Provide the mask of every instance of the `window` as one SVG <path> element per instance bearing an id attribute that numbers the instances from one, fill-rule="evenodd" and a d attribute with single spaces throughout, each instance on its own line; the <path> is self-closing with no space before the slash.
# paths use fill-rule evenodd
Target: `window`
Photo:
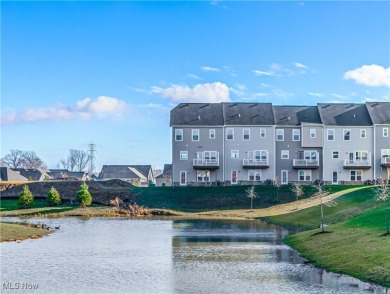
<path id="1" fill-rule="evenodd" d="M 197 171 L 197 182 L 210 182 L 209 171 Z"/>
<path id="2" fill-rule="evenodd" d="M 261 170 L 248 170 L 248 180 L 251 181 L 261 181 Z"/>
<path id="3" fill-rule="evenodd" d="M 183 129 L 176 129 L 175 132 L 175 141 L 183 141 Z"/>
<path id="4" fill-rule="evenodd" d="M 215 139 L 215 129 L 210 129 L 209 132 L 209 138 L 211 139 Z"/>
<path id="5" fill-rule="evenodd" d="M 335 137 L 335 130 L 333 129 L 328 129 L 327 132 L 327 140 L 330 141 L 334 141 Z"/>
<path id="6" fill-rule="evenodd" d="M 300 130 L 298 129 L 293 129 L 292 132 L 292 140 L 295 141 L 300 141 Z"/>
<path id="7" fill-rule="evenodd" d="M 301 181 L 311 181 L 311 170 L 298 170 L 298 180 Z"/>
<path id="8" fill-rule="evenodd" d="M 355 157 L 357 161 L 367 161 L 368 159 L 368 152 L 366 151 L 356 151 L 355 153 Z"/>
<path id="9" fill-rule="evenodd" d="M 238 159 L 239 157 L 239 150 L 231 150 L 231 158 L 234 159 Z"/>
<path id="10" fill-rule="evenodd" d="M 237 172 L 236 170 L 232 170 L 231 173 L 231 183 L 233 184 L 237 184 Z"/>
<path id="11" fill-rule="evenodd" d="M 234 129 L 231 128 L 227 128 L 226 131 L 226 139 L 229 140 L 234 140 Z"/>
<path id="12" fill-rule="evenodd" d="M 360 132 L 360 138 L 366 138 L 366 129 L 361 129 Z"/>
<path id="13" fill-rule="evenodd" d="M 339 159 L 339 151 L 332 151 L 332 158 L 335 159 Z"/>
<path id="14" fill-rule="evenodd" d="M 281 150 L 281 159 L 289 159 L 289 150 Z"/>
<path id="15" fill-rule="evenodd" d="M 316 138 L 316 129 L 310 129 L 310 138 Z"/>
<path id="16" fill-rule="evenodd" d="M 387 128 L 383 128 L 383 137 L 388 137 L 389 135 L 389 129 Z"/>
<path id="17" fill-rule="evenodd" d="M 180 151 L 180 160 L 188 160 L 188 151 Z"/>
<path id="18" fill-rule="evenodd" d="M 250 129 L 243 129 L 243 140 L 250 140 Z"/>
<path id="19" fill-rule="evenodd" d="M 284 130 L 282 129 L 277 129 L 276 132 L 276 140 L 279 141 L 284 141 Z"/>
<path id="20" fill-rule="evenodd" d="M 381 149 L 381 157 L 390 157 L 390 149 Z"/>
<path id="21" fill-rule="evenodd" d="M 343 131 L 344 141 L 350 141 L 351 135 L 351 131 L 347 129 L 344 129 Z"/>
<path id="22" fill-rule="evenodd" d="M 192 129 L 192 141 L 199 141 L 199 129 Z"/>
<path id="23" fill-rule="evenodd" d="M 187 183 L 187 172 L 185 171 L 180 171 L 180 185 L 186 185 Z"/>
<path id="24" fill-rule="evenodd" d="M 266 129 L 260 129 L 260 138 L 266 138 Z"/>
<path id="25" fill-rule="evenodd" d="M 351 170 L 350 173 L 350 180 L 353 181 L 361 181 L 362 179 L 362 171 L 360 170 Z"/>

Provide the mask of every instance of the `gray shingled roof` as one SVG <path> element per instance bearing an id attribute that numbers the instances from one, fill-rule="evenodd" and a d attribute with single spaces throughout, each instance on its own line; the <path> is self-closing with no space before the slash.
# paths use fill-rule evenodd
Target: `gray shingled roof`
<path id="1" fill-rule="evenodd" d="M 341 103 L 319 103 L 317 104 L 321 119 L 324 125 L 347 126 L 368 126 L 372 125 L 372 122 L 368 112 L 365 104 Z"/>
<path id="2" fill-rule="evenodd" d="M 171 110 L 170 115 L 170 126 L 177 125 L 211 125 L 215 126 L 219 125 L 223 125 L 223 120 L 222 105 L 219 103 L 182 103 Z"/>
<path id="3" fill-rule="evenodd" d="M 366 105 L 370 116 L 373 123 L 376 124 L 390 124 L 390 102 L 367 102 Z"/>
<path id="4" fill-rule="evenodd" d="M 156 179 L 159 178 L 163 178 L 167 175 L 170 175 L 171 177 L 172 173 L 172 164 L 164 164 L 164 166 L 163 173 L 156 177 Z"/>
<path id="5" fill-rule="evenodd" d="M 28 169 L 20 168 L 18 169 L 14 169 L 14 170 L 19 172 L 21 176 L 22 176 L 28 179 L 28 180 L 37 181 L 41 180 L 42 176 L 45 177 L 43 176 L 47 175 L 47 172 L 40 169 Z"/>
<path id="6" fill-rule="evenodd" d="M 21 181 L 25 181 L 29 180 L 27 178 L 22 176 L 19 171 L 15 170 L 10 169 L 12 168 L 4 167 L 0 167 L 0 176 L 2 181 L 13 181 L 17 182 Z"/>
<path id="7" fill-rule="evenodd" d="M 51 169 L 46 173 L 53 179 L 57 179 L 72 178 L 76 178 L 80 180 L 82 180 L 85 174 L 85 172 L 81 171 L 82 172 L 75 171 L 71 171 L 64 169 Z"/>
<path id="8" fill-rule="evenodd" d="M 105 179 L 109 178 L 110 179 L 114 178 L 121 179 L 121 178 L 136 179 L 141 178 L 136 174 L 129 169 L 131 168 L 129 167 L 134 168 L 142 174 L 147 178 L 151 169 L 152 169 L 151 165 L 103 165 L 102 169 L 99 175 L 99 179 Z"/>
<path id="9" fill-rule="evenodd" d="M 322 124 L 318 110 L 317 106 L 273 106 L 273 111 L 274 115 L 275 125 L 286 125 L 297 126 L 302 124 L 300 123 L 309 123 Z"/>
<path id="10" fill-rule="evenodd" d="M 274 125 L 274 118 L 272 110 L 272 103 L 222 103 L 223 107 L 224 121 L 226 125 Z"/>

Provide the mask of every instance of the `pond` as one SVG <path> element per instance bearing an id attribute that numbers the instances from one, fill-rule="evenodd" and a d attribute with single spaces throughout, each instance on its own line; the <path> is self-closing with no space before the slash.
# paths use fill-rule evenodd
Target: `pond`
<path id="1" fill-rule="evenodd" d="M 22 293 L 198 293 L 363 293 L 390 293 L 388 289 L 362 282 L 348 276 L 331 273 L 313 267 L 300 257 L 297 252 L 280 242 L 289 232 L 285 229 L 258 221 L 192 220 L 158 220 L 107 218 L 97 218 L 83 219 L 78 218 L 38 219 L 28 219 L 34 223 L 43 222 L 53 227 L 60 225 L 60 229 L 48 236 L 35 240 L 26 240 L 19 243 L 1 243 L 1 293 L 15 293 L 17 286 Z M 3 218 L 3 220 L 14 221 L 19 219 Z"/>

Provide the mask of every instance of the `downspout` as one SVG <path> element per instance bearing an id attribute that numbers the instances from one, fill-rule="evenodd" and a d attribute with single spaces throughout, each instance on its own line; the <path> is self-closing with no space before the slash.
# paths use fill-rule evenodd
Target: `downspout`
<path id="1" fill-rule="evenodd" d="M 223 184 L 225 184 L 225 125 L 223 125 L 223 139 L 222 137 L 223 145 L 222 151 L 223 163 L 223 168 L 222 166 L 223 175 L 222 180 L 223 178 Z"/>
<path id="2" fill-rule="evenodd" d="M 276 164 L 276 156 L 277 158 L 276 149 L 276 136 L 275 131 L 276 133 L 276 126 L 274 125 L 272 126 L 273 130 L 273 162 L 274 172 L 273 183 L 276 179 L 276 169 L 277 171 Z"/>

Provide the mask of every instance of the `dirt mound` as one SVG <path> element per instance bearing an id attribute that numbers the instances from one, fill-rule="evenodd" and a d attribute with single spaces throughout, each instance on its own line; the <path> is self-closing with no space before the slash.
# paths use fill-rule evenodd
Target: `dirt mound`
<path id="1" fill-rule="evenodd" d="M 75 203 L 77 192 L 84 181 L 48 181 L 44 182 L 36 182 L 21 184 L 15 184 L 9 185 L 3 182 L 0 186 L 0 198 L 2 199 L 17 198 L 22 190 L 24 185 L 28 185 L 31 192 L 37 198 L 46 198 L 47 194 L 51 187 L 54 187 L 59 193 L 64 202 Z M 120 180 L 109 180 L 107 181 L 86 181 L 94 203 L 105 204 L 112 198 L 119 197 L 123 200 L 130 200 L 133 195 L 131 189 L 133 185 L 127 182 Z"/>

